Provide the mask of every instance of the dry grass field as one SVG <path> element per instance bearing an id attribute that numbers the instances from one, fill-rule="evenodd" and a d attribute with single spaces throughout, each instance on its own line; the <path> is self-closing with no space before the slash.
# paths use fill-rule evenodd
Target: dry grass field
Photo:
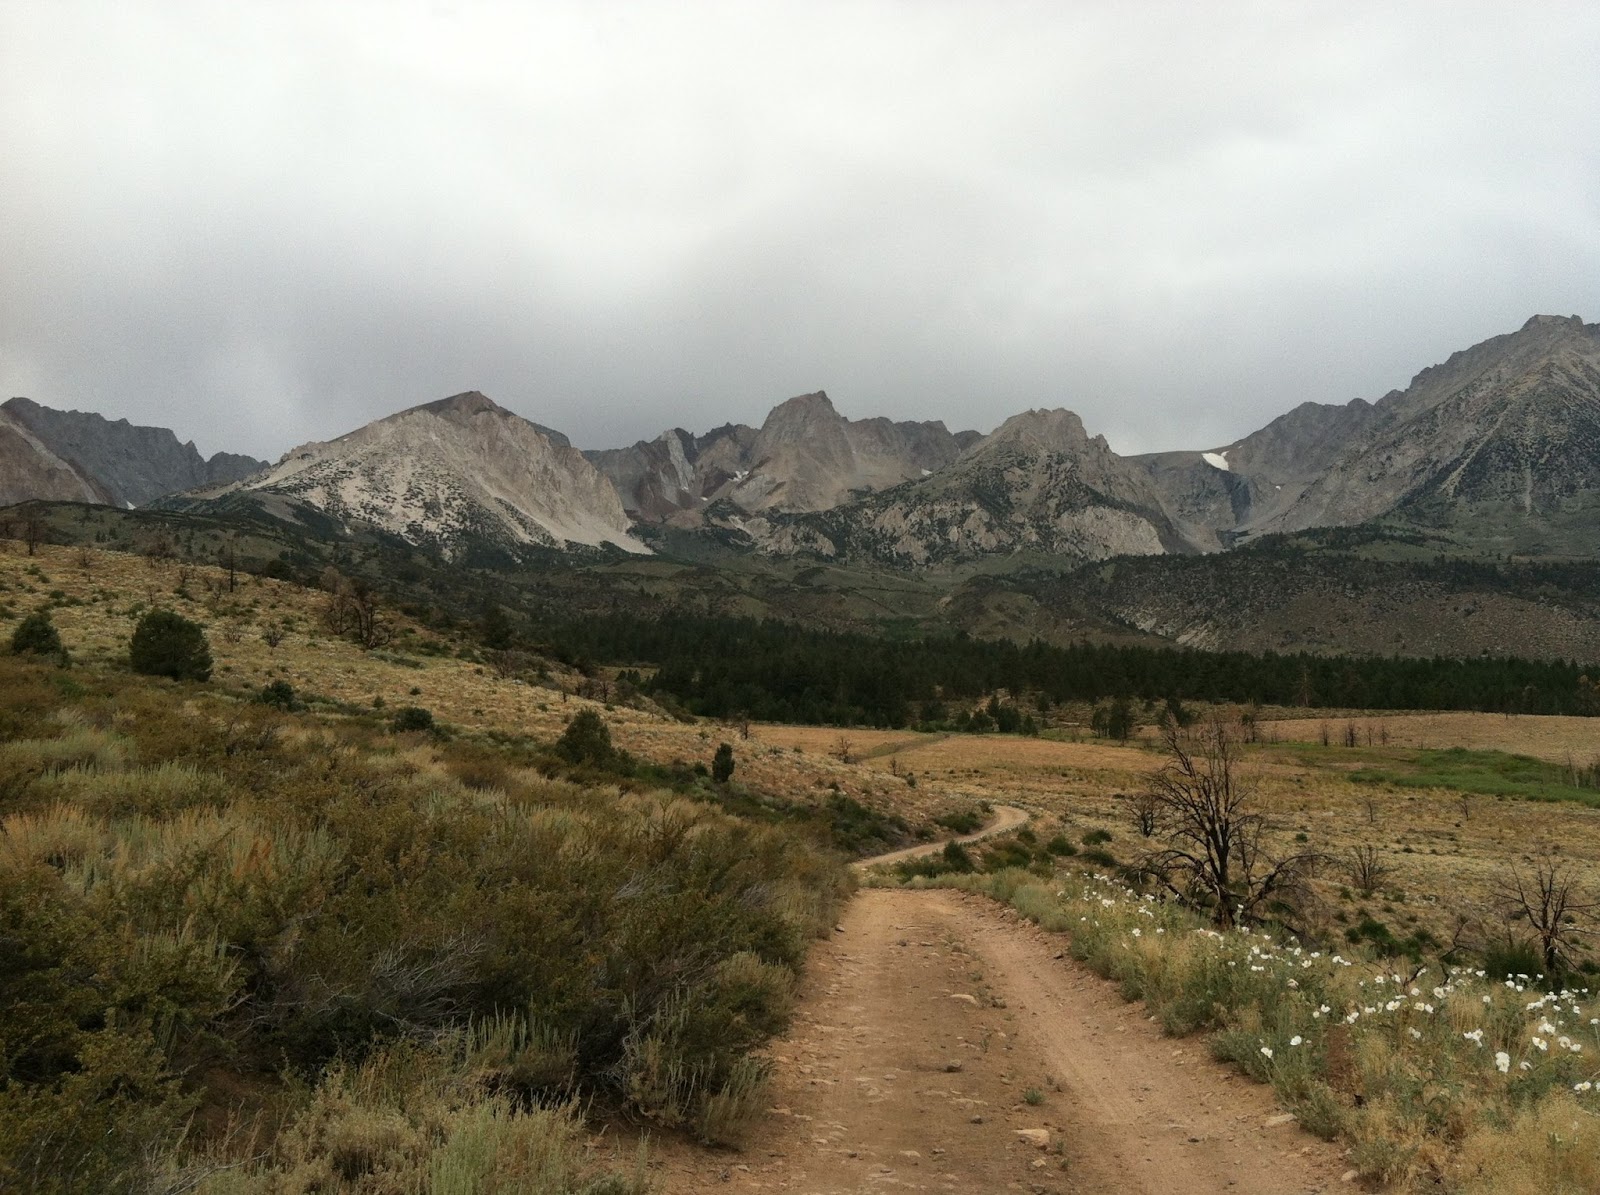
<path id="1" fill-rule="evenodd" d="M 1306 742 L 1320 742 L 1323 726 L 1335 740 L 1351 725 L 1355 725 L 1364 743 L 1370 731 L 1374 736 L 1386 732 L 1392 745 L 1419 748 L 1465 748 L 1473 750 L 1497 750 L 1563 763 L 1571 759 L 1584 764 L 1600 757 L 1600 719 L 1556 716 L 1532 716 L 1451 712 L 1446 713 L 1363 715 L 1344 717 L 1283 719 L 1265 723 L 1263 729 L 1269 737 Z"/>
<path id="2" fill-rule="evenodd" d="M 1265 743 L 1247 750 L 1247 765 L 1282 844 L 1305 843 L 1338 859 L 1356 845 L 1375 844 L 1394 871 L 1382 894 L 1368 903 L 1341 900 L 1338 868 L 1323 872 L 1329 915 L 1369 913 L 1401 933 L 1421 926 L 1447 941 L 1458 912 L 1487 912 L 1498 883 L 1512 865 L 1526 866 L 1542 851 L 1560 852 L 1589 882 L 1600 885 L 1600 811 L 1574 802 L 1546 802 L 1351 779 L 1350 771 L 1380 755 L 1400 758 L 1413 748 L 1497 750 L 1559 763 L 1600 757 L 1600 720 L 1462 713 L 1339 715 L 1265 722 Z M 580 678 L 556 668 L 544 684 L 501 678 L 484 666 L 454 655 L 459 645 L 396 616 L 395 640 L 374 653 L 326 633 L 319 620 L 323 594 L 287 583 L 240 574 L 231 594 L 223 570 L 116 553 L 42 546 L 32 558 L 13 542 L 0 556 L 0 607 L 14 619 L 47 601 L 67 646 L 80 663 L 119 666 L 138 612 L 163 604 L 206 625 L 216 663 L 213 685 L 246 691 L 281 678 L 303 692 L 358 707 L 419 705 L 456 726 L 554 739 L 577 709 L 601 707 L 574 694 Z M 602 708 L 617 745 L 651 762 L 707 762 L 722 740 L 734 744 L 739 780 L 756 791 L 813 801 L 837 791 L 917 823 L 988 800 L 1030 808 L 1049 832 L 1064 831 L 1074 841 L 1097 829 L 1113 835 L 1106 849 L 1126 863 L 1141 850 L 1125 799 L 1162 760 L 1150 732 L 1130 743 L 769 725 L 735 726 L 681 723 L 649 708 Z M 1323 726 L 1336 743 L 1351 724 L 1362 746 L 1354 751 L 1319 746 Z M 276 647 L 263 636 L 273 626 L 282 632 Z"/>

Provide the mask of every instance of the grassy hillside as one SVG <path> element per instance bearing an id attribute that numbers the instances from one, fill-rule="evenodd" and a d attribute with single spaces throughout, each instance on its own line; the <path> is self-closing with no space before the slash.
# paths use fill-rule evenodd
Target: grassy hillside
<path id="1" fill-rule="evenodd" d="M 641 1180 L 629 1162 L 580 1150 L 578 1107 L 614 1109 L 711 1140 L 731 1139 L 761 1103 L 762 1066 L 750 1053 L 782 1026 L 808 939 L 832 925 L 846 875 L 804 821 L 731 815 L 718 806 L 569 764 L 549 748 L 562 723 L 519 685 L 451 655 L 452 643 L 414 626 L 397 626 L 392 651 L 364 652 L 315 625 L 315 595 L 278 581 L 238 579 L 107 552 L 0 555 L 5 638 L 29 610 L 48 606 L 74 664 L 0 653 L 0 1188 L 42 1191 L 301 1191 L 634 1190 Z M 209 627 L 218 665 L 208 685 L 132 676 L 123 662 L 135 617 L 157 604 L 190 613 Z M 398 731 L 397 708 L 432 708 L 435 731 Z"/>

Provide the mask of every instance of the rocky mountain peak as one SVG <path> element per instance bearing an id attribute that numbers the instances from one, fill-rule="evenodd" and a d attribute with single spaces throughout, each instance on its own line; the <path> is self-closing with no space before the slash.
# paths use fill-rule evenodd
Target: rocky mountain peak
<path id="1" fill-rule="evenodd" d="M 244 488 L 293 499 L 341 519 L 356 520 L 387 530 L 411 542 L 431 544 L 452 555 L 473 544 L 491 544 L 515 552 L 524 545 L 560 548 L 609 544 L 631 552 L 647 551 L 628 531 L 628 521 L 614 488 L 561 434 L 547 431 L 474 391 L 408 409 L 366 425 L 332 441 L 302 445 Z"/>
<path id="2" fill-rule="evenodd" d="M 1581 317 L 1575 314 L 1567 317 L 1562 317 L 1553 315 L 1537 314 L 1528 319 L 1520 330 L 1525 331 L 1540 328 L 1556 328 L 1565 327 L 1581 329 L 1585 326 Z"/>
<path id="3" fill-rule="evenodd" d="M 832 428 L 846 421 L 838 413 L 824 390 L 791 398 L 772 408 L 760 429 L 761 434 L 768 439 L 802 436 L 815 433 L 819 429 Z"/>
<path id="4" fill-rule="evenodd" d="M 468 417 L 488 413 L 504 416 L 511 416 L 509 412 L 478 391 L 467 391 L 439 400 L 423 404 L 400 413 L 402 415 L 418 412 L 424 412 L 441 415 L 457 415 Z"/>
<path id="5" fill-rule="evenodd" d="M 1078 452 L 1088 447 L 1091 443 L 1080 417 L 1075 413 L 1064 408 L 1046 409 L 1029 409 L 1013 416 L 968 452 L 989 453 L 1009 447 L 1032 453 L 1055 452 Z M 1104 439 L 1096 437 L 1100 444 L 1104 446 Z"/>

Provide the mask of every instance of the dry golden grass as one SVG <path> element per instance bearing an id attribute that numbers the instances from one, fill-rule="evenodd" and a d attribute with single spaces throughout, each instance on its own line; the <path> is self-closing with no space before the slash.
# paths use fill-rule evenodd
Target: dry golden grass
<path id="1" fill-rule="evenodd" d="M 1569 758 L 1583 765 L 1600 757 L 1600 719 L 1564 716 L 1537 716 L 1458 712 L 1443 713 L 1370 715 L 1321 719 L 1313 717 L 1264 723 L 1263 732 L 1285 741 L 1319 742 L 1324 724 L 1333 740 L 1338 741 L 1348 725 L 1355 725 L 1362 742 L 1367 742 L 1369 730 L 1375 739 L 1387 731 L 1389 745 L 1418 748 L 1462 747 L 1475 750 L 1498 750 L 1564 764 Z"/>

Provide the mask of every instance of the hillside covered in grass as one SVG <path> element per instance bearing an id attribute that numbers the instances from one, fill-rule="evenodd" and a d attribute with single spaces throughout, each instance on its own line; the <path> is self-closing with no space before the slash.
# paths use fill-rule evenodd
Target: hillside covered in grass
<path id="1" fill-rule="evenodd" d="M 632 782 L 618 788 L 591 771 L 553 769 L 534 746 L 445 726 L 400 732 L 390 711 L 318 701 L 315 708 L 226 682 L 182 684 L 131 675 L 119 662 L 113 630 L 127 627 L 124 592 L 107 587 L 102 601 L 58 608 L 77 664 L 0 654 L 0 1188 L 39 1191 L 625 1191 L 640 1182 L 636 1168 L 579 1149 L 577 1109 L 624 1114 L 713 1141 L 731 1139 L 760 1103 L 763 1067 L 750 1053 L 785 1024 L 793 980 L 811 937 L 829 927 L 847 884 L 841 863 L 807 835 Z M 302 654 L 279 674 L 318 680 Z M 71 619 L 93 604 L 107 617 Z"/>

